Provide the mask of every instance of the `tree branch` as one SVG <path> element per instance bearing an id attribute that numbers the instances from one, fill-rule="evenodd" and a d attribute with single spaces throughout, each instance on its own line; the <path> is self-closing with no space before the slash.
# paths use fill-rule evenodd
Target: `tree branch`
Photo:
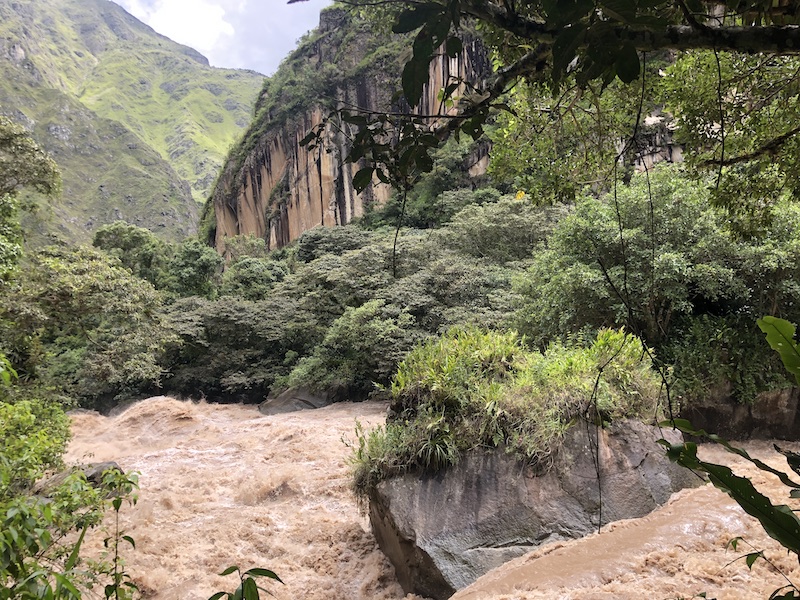
<path id="1" fill-rule="evenodd" d="M 771 140 L 759 148 L 749 153 L 728 158 L 722 160 L 714 159 L 710 159 L 702 162 L 698 165 L 702 167 L 717 166 L 724 167 L 747 162 L 765 156 L 774 155 L 784 143 L 788 142 L 791 138 L 800 133 L 800 124 L 798 126 L 783 134 Z"/>
<path id="2" fill-rule="evenodd" d="M 747 53 L 773 52 L 783 54 L 800 54 L 800 26 L 795 25 L 775 26 L 751 26 L 695 27 L 691 25 L 670 25 L 661 30 L 650 29 L 645 27 L 630 27 L 619 25 L 614 28 L 617 36 L 621 41 L 631 42 L 639 51 L 709 49 L 714 49 Z M 496 4 L 479 0 L 468 0 L 462 6 L 463 12 L 480 20 L 485 21 L 523 38 L 549 44 L 555 41 L 561 29 L 522 15 L 509 13 L 506 9 Z"/>

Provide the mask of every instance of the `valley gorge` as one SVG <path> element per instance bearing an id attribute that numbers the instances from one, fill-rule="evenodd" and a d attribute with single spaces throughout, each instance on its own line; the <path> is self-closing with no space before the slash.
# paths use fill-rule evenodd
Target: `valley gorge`
<path id="1" fill-rule="evenodd" d="M 255 72 L 212 68 L 205 57 L 156 33 L 109 0 L 3 0 L 0 4 L 0 113 L 30 130 L 59 164 L 65 178 L 62 198 L 51 203 L 39 199 L 40 211 L 27 217 L 28 236 L 40 243 L 52 234 L 71 241 L 87 241 L 99 226 L 121 220 L 151 229 L 167 240 L 177 241 L 197 232 L 201 203 L 207 197 L 227 150 L 247 125 L 263 77 Z"/>

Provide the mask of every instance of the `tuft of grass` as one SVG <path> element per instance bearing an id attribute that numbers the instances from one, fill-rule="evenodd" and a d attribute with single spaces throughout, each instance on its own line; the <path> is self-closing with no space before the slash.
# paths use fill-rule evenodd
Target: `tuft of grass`
<path id="1" fill-rule="evenodd" d="M 400 365 L 391 387 L 392 403 L 388 424 L 368 431 L 358 424 L 351 459 L 353 470 L 353 490 L 363 499 L 381 480 L 413 470 L 431 472 L 456 464 L 463 453 L 476 448 L 504 448 L 509 453 L 532 464 L 543 464 L 558 447 L 568 429 L 584 417 L 604 423 L 623 418 L 657 419 L 660 384 L 641 341 L 623 330 L 601 330 L 591 343 L 552 344 L 545 353 L 527 350 L 517 332 L 486 331 L 475 327 L 458 327 L 415 348 Z"/>

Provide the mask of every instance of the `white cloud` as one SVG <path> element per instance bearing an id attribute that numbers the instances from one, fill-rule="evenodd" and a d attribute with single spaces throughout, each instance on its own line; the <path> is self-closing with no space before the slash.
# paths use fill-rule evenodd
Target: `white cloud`
<path id="1" fill-rule="evenodd" d="M 319 11 L 333 0 L 312 0 L 291 5 L 284 0 L 114 0 L 134 16 L 151 26 L 158 32 L 180 43 L 193 47 L 205 55 L 213 66 L 252 69 L 270 75 L 281 60 L 294 48 L 296 40 L 304 33 L 318 25 Z"/>
<path id="2" fill-rule="evenodd" d="M 129 0 L 134 16 L 138 12 L 144 15 L 147 23 L 157 31 L 179 43 L 190 46 L 211 57 L 226 36 L 233 36 L 235 32 L 234 27 L 226 19 L 226 10 L 220 3 L 207 0 L 159 0 L 148 8 L 139 0 Z"/>

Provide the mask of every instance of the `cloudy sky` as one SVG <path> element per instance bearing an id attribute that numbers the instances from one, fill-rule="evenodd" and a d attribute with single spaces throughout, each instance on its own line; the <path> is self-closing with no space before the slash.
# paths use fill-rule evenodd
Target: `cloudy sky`
<path id="1" fill-rule="evenodd" d="M 270 76 L 281 61 L 295 46 L 298 39 L 318 24 L 320 10 L 333 0 L 310 0 L 289 5 L 286 0 L 113 0 L 133 15 L 149 25 L 158 32 L 178 42 L 194 48 L 207 57 L 213 66 L 252 69 Z"/>

